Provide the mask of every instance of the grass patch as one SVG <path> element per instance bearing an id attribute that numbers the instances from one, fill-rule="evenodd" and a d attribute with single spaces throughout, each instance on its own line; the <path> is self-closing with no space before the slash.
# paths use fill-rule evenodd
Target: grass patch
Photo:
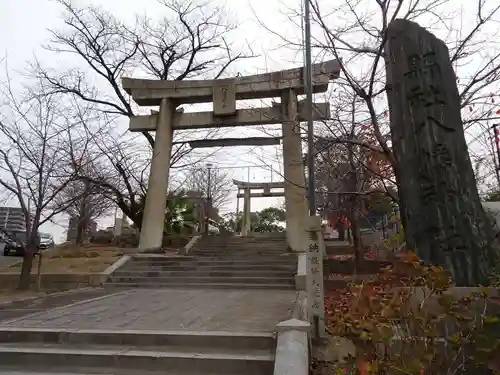
<path id="1" fill-rule="evenodd" d="M 65 244 L 57 247 L 44 253 L 42 261 L 42 273 L 101 273 L 123 255 L 136 253 L 137 249 L 130 249 L 100 245 L 89 245 L 77 246 Z M 13 264 L 0 269 L 0 273 L 6 273 L 19 274 L 22 266 L 22 259 L 17 263 Z M 38 256 L 33 263 L 32 274 L 36 274 L 38 267 Z"/>

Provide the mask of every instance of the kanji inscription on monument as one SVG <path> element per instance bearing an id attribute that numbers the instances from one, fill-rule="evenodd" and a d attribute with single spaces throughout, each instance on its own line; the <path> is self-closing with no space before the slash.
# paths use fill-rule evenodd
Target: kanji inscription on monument
<path id="1" fill-rule="evenodd" d="M 324 314 L 324 301 L 323 278 L 323 256 L 320 250 L 319 243 L 317 237 L 317 232 L 313 231 L 309 231 L 309 245 L 307 251 L 307 264 L 308 272 L 307 289 L 309 309 L 309 315 L 312 317 L 317 317 L 318 321 L 318 332 L 322 333 L 325 331 Z"/>
<path id="2" fill-rule="evenodd" d="M 416 251 L 420 258 L 429 263 L 444 266 L 450 270 L 456 284 L 461 286 L 476 285 L 485 281 L 495 256 L 492 246 L 491 230 L 480 202 L 473 171 L 468 152 L 462 124 L 460 99 L 455 76 L 445 43 L 417 24 L 406 20 L 393 20 L 388 29 L 388 39 L 386 48 L 387 92 L 391 117 L 391 133 L 394 156 L 397 161 L 396 175 L 401 199 L 401 211 L 405 218 L 405 236 L 408 249 Z"/>

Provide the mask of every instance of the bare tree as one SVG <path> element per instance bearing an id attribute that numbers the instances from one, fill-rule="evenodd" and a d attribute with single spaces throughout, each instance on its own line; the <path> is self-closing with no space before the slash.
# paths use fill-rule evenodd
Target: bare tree
<path id="1" fill-rule="evenodd" d="M 184 182 L 180 185 L 185 190 L 190 190 L 200 192 L 204 195 L 211 198 L 212 206 L 219 209 L 230 201 L 232 181 L 228 173 L 216 168 L 211 168 L 201 167 L 199 168 L 193 168 L 188 171 Z"/>
<path id="2" fill-rule="evenodd" d="M 22 97 L 15 94 L 9 82 L 2 86 L 2 116 L 0 120 L 0 185 L 17 200 L 24 214 L 26 226 L 26 238 L 25 253 L 19 283 L 19 289 L 28 289 L 30 284 L 30 275 L 34 254 L 37 250 L 38 240 L 38 230 L 41 225 L 49 221 L 56 215 L 66 210 L 73 202 L 74 197 L 60 201 L 56 207 L 54 203 L 75 177 L 67 149 L 69 141 L 67 134 L 73 126 L 79 124 L 78 119 L 72 124 L 64 114 L 65 110 L 60 105 L 60 97 L 55 94 L 40 95 L 30 90 Z M 82 144 L 79 152 L 84 152 L 87 144 Z"/>
<path id="3" fill-rule="evenodd" d="M 370 127 L 376 140 L 376 146 L 360 140 L 343 140 L 347 143 L 356 144 L 381 153 L 397 172 L 398 165 L 394 158 L 388 136 L 390 132 L 388 107 L 386 98 L 385 63 L 387 57 L 384 50 L 387 37 L 387 29 L 390 22 L 397 18 L 412 20 L 441 34 L 449 46 L 451 62 L 455 67 L 462 105 L 465 131 L 478 133 L 475 129 L 483 120 L 496 118 L 500 112 L 494 109 L 499 98 L 498 91 L 500 80 L 500 50 L 496 42 L 498 35 L 497 25 L 500 19 L 500 5 L 495 0 L 478 0 L 465 2 L 446 0 L 401 0 L 397 1 L 385 0 L 345 0 L 334 5 L 326 0 L 309 0 L 312 9 L 313 53 L 320 59 L 335 57 L 340 63 L 341 77 L 334 83 L 349 90 L 355 95 L 363 101 L 358 107 L 358 112 L 366 113 L 365 122 L 359 125 Z M 298 39 L 291 39 L 290 35 L 263 25 L 268 30 L 282 40 L 284 46 L 295 51 L 302 49 L 302 41 Z M 297 28 L 301 27 L 302 12 L 288 8 L 286 16 Z"/>
<path id="4" fill-rule="evenodd" d="M 450 48 L 451 62 L 455 67 L 465 118 L 464 124 L 466 131 L 474 123 L 492 114 L 491 108 L 482 107 L 483 111 L 476 111 L 473 116 L 467 115 L 471 108 L 491 97 L 500 80 L 500 51 L 492 48 L 492 44 L 488 44 L 488 29 L 499 20 L 500 6 L 489 0 L 479 0 L 469 3 L 465 9 L 456 8 L 451 11 L 452 1 L 441 0 L 421 1 L 423 0 L 400 1 L 393 5 L 390 1 L 377 1 L 372 13 L 366 16 L 362 10 L 366 2 L 360 1 L 348 1 L 336 11 L 346 11 L 351 16 L 346 24 L 334 26 L 327 20 L 327 13 L 323 11 L 320 2 L 316 0 L 312 6 L 318 24 L 325 35 L 324 43 L 317 44 L 342 61 L 343 80 L 363 101 L 369 116 L 366 122 L 371 126 L 381 150 L 396 171 L 398 167 L 387 139 L 384 134 L 389 133 L 389 125 L 385 91 L 385 62 L 387 58 L 384 50 L 387 36 L 387 28 L 391 20 L 398 18 L 413 20 L 433 29 L 444 28 L 448 30 L 447 43 Z M 462 26 L 454 23 L 455 16 L 460 19 L 471 18 L 471 22 L 463 22 Z M 361 68 L 359 61 L 370 69 Z M 472 60 L 475 66 L 471 70 Z M 356 35 L 364 38 L 352 37 Z"/>
<path id="5" fill-rule="evenodd" d="M 161 0 L 166 15 L 163 19 L 156 20 L 146 16 L 138 17 L 135 24 L 127 25 L 102 8 L 90 6 L 82 8 L 76 7 L 68 0 L 57 0 L 64 9 L 64 28 L 52 31 L 52 39 L 45 48 L 50 51 L 77 57 L 79 65 L 64 72 L 46 68 L 39 61 L 35 65 L 35 72 L 50 88 L 50 92 L 72 97 L 79 101 L 92 104 L 101 115 L 101 121 L 114 130 L 105 138 L 100 139 L 98 150 L 107 153 L 100 158 L 102 175 L 98 178 L 86 176 L 92 183 L 100 186 L 139 228 L 137 219 L 138 197 L 147 190 L 147 169 L 154 140 L 153 136 L 147 132 L 142 133 L 146 144 L 136 137 L 130 136 L 124 140 L 124 133 L 116 128 L 122 117 L 129 118 L 138 112 L 128 94 L 121 88 L 120 76 L 132 73 L 163 80 L 180 80 L 197 77 L 218 78 L 224 75 L 233 63 L 252 56 L 237 52 L 238 48 L 229 42 L 229 34 L 236 28 L 230 21 L 227 12 L 209 2 L 181 2 L 174 0 Z M 212 138 L 217 131 L 193 131 L 189 132 L 175 132 L 171 163 L 172 168 L 182 168 L 196 163 L 200 158 L 182 141 L 188 137 Z"/>
<path id="6" fill-rule="evenodd" d="M 61 192 L 55 200 L 55 205 L 65 207 L 64 212 L 68 214 L 71 218 L 77 220 L 76 235 L 75 244 L 81 244 L 84 239 L 85 231 L 89 229 L 90 222 L 108 213 L 113 206 L 113 202 L 105 195 L 100 187 L 92 183 L 87 179 L 79 179 L 69 183 Z M 81 171 L 77 174 L 80 176 L 85 175 L 91 177 L 92 173 Z M 82 170 L 86 169 L 83 166 Z"/>
<path id="7" fill-rule="evenodd" d="M 482 119 L 474 119 L 466 125 L 468 129 L 467 135 L 469 147 L 469 152 L 480 194 L 490 194 L 500 191 L 500 176 L 498 172 L 499 163 L 496 145 L 494 124 L 498 124 L 500 110 L 492 111 L 491 106 L 497 104 L 494 96 L 487 99 L 488 104 L 470 106 L 466 111 L 470 117 L 482 113 L 489 116 Z M 491 116 L 487 115 L 490 111 Z"/>
<path id="8" fill-rule="evenodd" d="M 316 171 L 324 193 L 334 193 L 341 196 L 356 195 L 364 195 L 383 192 L 397 201 L 397 196 L 393 193 L 396 183 L 392 169 L 381 149 L 371 126 L 367 125 L 366 121 L 369 115 L 365 110 L 363 101 L 348 87 L 340 85 L 331 97 L 332 109 L 332 120 L 325 122 L 316 135 Z M 359 186 L 352 186 L 348 183 L 351 172 L 350 162 L 348 160 L 350 152 L 354 152 L 355 162 L 359 169 L 356 173 L 358 173 Z M 390 132 L 383 133 L 383 139 L 387 141 L 390 137 Z M 338 197 L 333 199 L 339 201 Z M 337 209 L 339 205 L 337 201 Z"/>
<path id="9" fill-rule="evenodd" d="M 395 183 L 392 178 L 390 165 L 378 159 L 381 154 L 370 128 L 362 125 L 366 119 L 361 100 L 347 88 L 340 87 L 332 97 L 332 102 L 342 104 L 333 106 L 332 119 L 323 130 L 323 136 L 318 136 L 315 147 L 316 151 L 315 176 L 317 184 L 318 209 L 328 216 L 335 217 L 346 216 L 351 224 L 352 237 L 355 248 L 355 257 L 357 265 L 363 260 L 362 242 L 359 228 L 361 219 L 365 211 L 365 202 L 367 198 L 377 193 L 392 194 L 391 188 Z M 360 142 L 371 146 L 362 148 Z"/>
<path id="10" fill-rule="evenodd" d="M 347 107 L 353 94 L 362 100 L 356 112 L 366 114 L 366 119 L 358 125 L 370 128 L 376 141 L 375 145 L 359 139 L 337 139 L 343 143 L 377 151 L 390 163 L 396 177 L 404 166 L 399 165 L 392 151 L 389 135 L 391 122 L 387 101 L 386 64 L 391 60 L 385 50 L 389 24 L 396 18 L 414 21 L 429 29 L 446 42 L 450 52 L 450 61 L 455 70 L 464 121 L 464 131 L 469 134 L 469 149 L 472 140 L 481 130 L 478 125 L 500 113 L 494 110 L 500 81 L 500 50 L 496 41 L 498 37 L 498 22 L 500 18 L 500 4 L 494 0 L 457 1 L 445 0 L 345 0 L 336 4 L 323 0 L 308 0 L 312 7 L 315 53 L 319 59 L 335 57 L 340 63 L 341 77 L 334 84 L 350 91 L 342 106 Z M 290 40 L 285 33 L 276 33 L 292 48 L 302 48 L 301 40 Z M 291 11 L 290 19 L 299 19 L 301 12 Z M 407 218 L 402 215 L 403 225 Z M 326 127 L 332 124 L 327 122 Z"/>

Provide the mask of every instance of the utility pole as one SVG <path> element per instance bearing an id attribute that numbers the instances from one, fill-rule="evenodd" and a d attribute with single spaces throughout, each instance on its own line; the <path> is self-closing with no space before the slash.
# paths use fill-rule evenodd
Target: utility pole
<path id="1" fill-rule="evenodd" d="M 209 164 L 206 165 L 208 173 L 207 182 L 207 196 L 205 208 L 205 234 L 207 234 L 208 236 L 209 230 L 209 217 L 211 206 L 211 170 L 213 165 L 209 163 Z"/>
<path id="2" fill-rule="evenodd" d="M 208 173 L 207 190 L 207 195 L 208 199 L 211 199 L 211 172 L 212 164 L 207 164 Z"/>
<path id="3" fill-rule="evenodd" d="M 499 128 L 498 128 L 500 124 L 494 124 L 491 128 L 493 129 L 494 151 L 495 151 L 496 151 L 496 155 L 495 156 L 495 152 L 493 154 L 493 159 L 495 168 L 497 183 L 497 185 L 500 189 L 500 133 Z"/>
<path id="4" fill-rule="evenodd" d="M 308 160 L 307 164 L 308 174 L 308 198 L 309 212 L 310 216 L 314 216 L 316 214 L 315 193 L 314 155 L 314 137 L 313 108 L 312 65 L 311 36 L 310 9 L 310 5 L 309 0 L 305 0 L 304 13 L 304 25 L 305 31 L 304 35 L 305 39 L 305 62 L 304 75 L 306 92 L 307 130 L 307 146 Z"/>

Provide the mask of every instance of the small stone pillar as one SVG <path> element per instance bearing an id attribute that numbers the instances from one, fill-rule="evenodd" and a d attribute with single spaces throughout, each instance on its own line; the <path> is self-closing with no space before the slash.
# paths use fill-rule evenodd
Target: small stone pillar
<path id="1" fill-rule="evenodd" d="M 236 207 L 236 214 L 235 218 L 234 227 L 233 229 L 236 234 L 238 227 L 239 209 L 239 198 L 238 196 L 240 192 L 240 191 L 239 187 L 237 190 Z M 243 225 L 243 221 L 241 224 L 240 232 L 242 231 Z"/>
<path id="2" fill-rule="evenodd" d="M 174 109 L 171 99 L 163 98 L 160 105 L 159 119 L 156 131 L 155 142 L 150 170 L 147 193 L 144 210 L 140 235 L 139 249 L 160 248 L 162 244 L 164 225 L 165 210 L 168 188 L 168 184 L 172 142 L 173 133 L 172 124 Z"/>
<path id="3" fill-rule="evenodd" d="M 306 229 L 309 233 L 308 239 L 309 243 L 307 247 L 307 289 L 308 318 L 312 321 L 314 329 L 313 333 L 318 339 L 326 336 L 324 302 L 323 258 L 326 252 L 321 225 L 321 217 L 317 216 L 309 216 Z"/>
<path id="4" fill-rule="evenodd" d="M 304 375 L 309 373 L 309 347 L 308 332 L 310 332 L 311 326 L 309 322 L 296 319 L 291 319 L 277 324 L 276 328 L 278 333 L 276 349 L 274 375 L 289 375 L 296 374 Z"/>
<path id="5" fill-rule="evenodd" d="M 282 127 L 283 137 L 283 158 L 284 164 L 286 227 L 287 240 L 288 244 L 293 251 L 304 251 L 307 245 L 307 236 L 305 230 L 305 221 L 308 216 L 307 203 L 307 193 L 304 176 L 305 172 L 302 155 L 302 150 L 297 95 L 293 90 L 287 90 L 282 93 L 281 100 L 283 119 Z"/>
<path id="6" fill-rule="evenodd" d="M 249 233 L 251 229 L 251 217 L 250 212 L 251 214 L 250 199 L 251 201 L 250 194 L 250 188 L 244 188 L 244 206 L 243 213 L 242 232 L 241 230 L 242 236 L 247 236 Z"/>

